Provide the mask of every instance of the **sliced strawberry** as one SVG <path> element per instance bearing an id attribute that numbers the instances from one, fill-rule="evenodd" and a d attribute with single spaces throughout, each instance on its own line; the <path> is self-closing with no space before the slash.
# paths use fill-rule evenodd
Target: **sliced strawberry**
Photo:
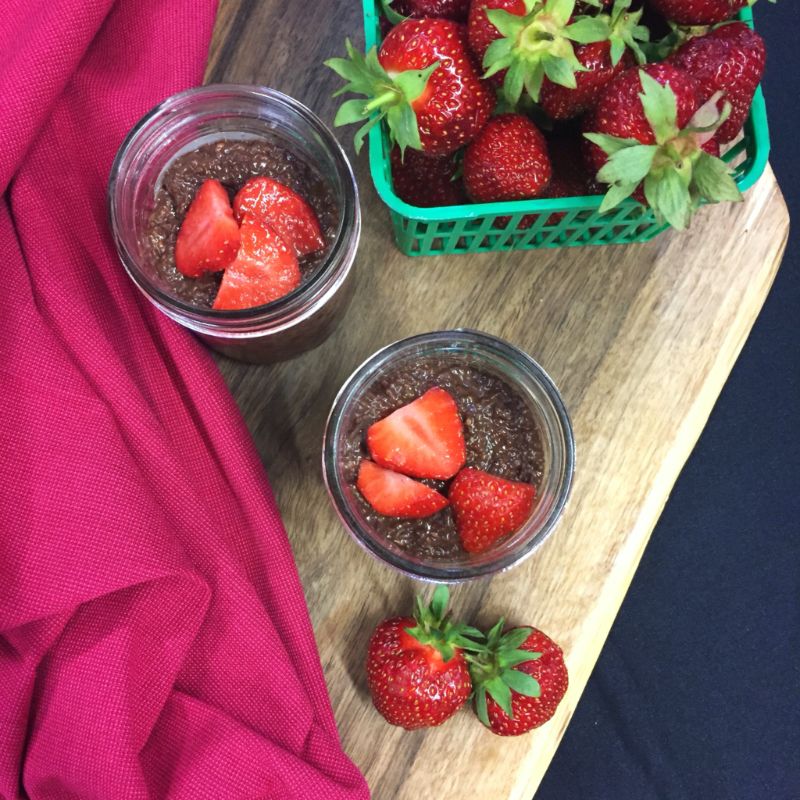
<path id="1" fill-rule="evenodd" d="M 175 249 L 175 261 L 177 269 L 187 277 L 197 277 L 205 272 L 214 272 L 225 268 L 235 259 L 240 242 L 240 232 L 226 190 L 217 180 L 206 180 L 199 188 L 188 209 L 178 234 Z"/>
<path id="2" fill-rule="evenodd" d="M 301 275 L 296 254 L 271 227 L 257 217 L 246 215 L 241 223 L 241 245 L 235 260 L 226 269 L 213 305 L 213 309 L 240 309 L 256 307 L 273 301 L 287 294 L 300 284 Z"/>
<path id="3" fill-rule="evenodd" d="M 299 195 L 288 187 L 268 177 L 256 177 L 247 181 L 234 198 L 234 211 L 237 219 L 241 220 L 245 214 L 251 214 L 259 217 L 265 221 L 289 244 L 293 247 L 298 257 L 320 250 L 324 245 L 324 241 L 316 214 L 308 203 Z"/>
<path id="4" fill-rule="evenodd" d="M 507 480 L 473 468 L 464 468 L 451 484 L 448 494 L 462 546 L 469 552 L 478 553 L 485 551 L 499 538 L 515 531 L 525 522 L 532 508 L 536 489 L 530 484 Z"/>
<path id="5" fill-rule="evenodd" d="M 385 418 L 373 424 L 367 431 L 367 446 L 373 459 L 377 464 L 413 477 L 444 479 L 452 477 L 464 464 L 466 456 L 462 424 L 455 401 L 447 391 L 435 386 L 413 402 L 401 407 Z"/>
<path id="6" fill-rule="evenodd" d="M 448 504 L 447 498 L 422 483 L 405 476 L 379 466 L 369 460 L 361 460 L 356 486 L 370 505 L 380 514 L 395 517 L 420 518 L 429 516 L 445 508 Z"/>

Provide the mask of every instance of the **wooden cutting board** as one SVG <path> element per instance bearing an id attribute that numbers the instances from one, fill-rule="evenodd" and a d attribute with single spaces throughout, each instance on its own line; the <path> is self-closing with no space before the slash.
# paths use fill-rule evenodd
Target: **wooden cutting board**
<path id="1" fill-rule="evenodd" d="M 505 800 L 530 800 L 551 760 L 594 665 L 673 484 L 692 449 L 764 301 L 782 256 L 790 226 L 786 206 L 769 168 L 742 204 L 702 209 L 688 234 L 664 234 L 649 244 L 419 259 L 405 258 L 393 246 L 388 214 L 371 187 L 365 157 L 353 158 L 362 194 L 364 230 L 356 266 L 356 294 L 347 318 L 333 337 L 315 351 L 283 365 L 254 367 L 219 359 L 219 364 L 245 416 L 271 480 L 292 544 L 311 612 L 326 678 L 345 749 L 364 772 L 377 800 L 456 800 L 466 796 Z M 531 734 L 511 740 L 493 736 L 466 710 L 441 728 L 410 733 L 388 726 L 369 705 L 362 660 L 371 628 L 384 616 L 407 611 L 418 585 L 374 561 L 352 542 L 335 517 L 321 480 L 320 451 L 324 423 L 335 394 L 353 369 L 379 347 L 410 334 L 462 325 L 500 335 L 526 350 L 549 371 L 562 391 L 576 429 L 577 467 L 572 498 L 558 530 L 527 563 L 495 579 L 457 587 L 452 595 L 458 611 L 475 623 L 488 623 L 503 613 L 511 622 L 536 624 L 564 645 L 571 686 L 554 719 Z M 293 95 L 330 122 L 336 104 L 329 98 L 340 82 L 320 61 L 341 52 L 345 35 L 361 42 L 360 2 L 339 0 L 321 3 L 221 0 L 206 80 L 264 84 Z"/>

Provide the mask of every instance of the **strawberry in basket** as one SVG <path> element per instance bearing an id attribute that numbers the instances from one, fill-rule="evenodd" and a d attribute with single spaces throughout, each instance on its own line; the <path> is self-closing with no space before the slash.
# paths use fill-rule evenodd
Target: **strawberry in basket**
<path id="1" fill-rule="evenodd" d="M 333 58 L 324 63 L 348 82 L 337 94 L 348 92 L 363 95 L 365 99 L 346 100 L 336 114 L 335 126 L 363 122 L 355 136 L 356 151 L 360 149 L 365 135 L 372 126 L 385 119 L 391 140 L 403 151 L 409 147 L 434 155 L 450 154 L 471 141 L 485 125 L 495 104 L 493 93 L 479 77 L 472 63 L 463 27 L 454 21 L 442 19 L 408 19 L 391 29 L 379 49 L 372 48 L 364 57 L 347 41 L 348 58 Z"/>

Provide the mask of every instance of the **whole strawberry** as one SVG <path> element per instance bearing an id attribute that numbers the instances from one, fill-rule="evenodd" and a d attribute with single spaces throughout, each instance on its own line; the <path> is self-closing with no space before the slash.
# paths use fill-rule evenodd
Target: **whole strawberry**
<path id="1" fill-rule="evenodd" d="M 692 26 L 711 25 L 727 20 L 747 5 L 752 5 L 755 0 L 647 0 L 650 6 L 668 20 L 682 26 Z"/>
<path id="2" fill-rule="evenodd" d="M 503 736 L 520 735 L 540 726 L 552 717 L 568 688 L 568 673 L 561 648 L 544 633 L 532 627 L 517 627 L 504 632 L 502 618 L 487 635 L 485 646 L 471 654 L 470 670 L 474 688 L 474 709 L 481 722 L 494 733 Z"/>
<path id="3" fill-rule="evenodd" d="M 594 109 L 583 121 L 584 136 L 589 140 L 586 151 L 589 164 L 599 181 L 611 185 L 600 207 L 601 213 L 611 209 L 631 195 L 651 206 L 658 217 L 678 229 L 686 228 L 699 202 L 740 201 L 741 195 L 724 162 L 714 155 L 711 140 L 722 119 L 713 100 L 699 108 L 696 83 L 691 76 L 671 64 L 664 62 L 626 70 L 604 89 Z"/>
<path id="4" fill-rule="evenodd" d="M 393 188 L 398 197 L 411 205 L 421 207 L 430 207 L 456 205 L 468 202 L 461 177 L 456 177 L 458 169 L 458 163 L 452 155 L 438 156 L 428 156 L 418 151 L 407 149 L 403 155 L 396 146 L 391 152 L 390 158 Z"/>
<path id="5" fill-rule="evenodd" d="M 503 95 L 508 103 L 515 107 L 524 89 L 533 100 L 537 101 L 545 75 L 552 82 L 572 89 L 576 88 L 576 74 L 586 70 L 575 54 L 575 45 L 608 40 L 610 35 L 608 17 L 573 17 L 576 0 L 473 0 L 468 21 L 468 36 L 471 49 L 486 71 L 483 76 L 503 88 Z"/>
<path id="6" fill-rule="evenodd" d="M 487 202 L 531 198 L 541 193 L 550 180 L 551 167 L 545 138 L 536 126 L 525 116 L 518 114 L 503 114 L 492 118 L 465 153 L 463 167 L 464 183 L 468 194 L 475 202 Z"/>
<path id="7" fill-rule="evenodd" d="M 763 74 L 766 56 L 764 41 L 759 34 L 742 22 L 734 22 L 715 29 L 703 36 L 692 38 L 684 44 L 667 60 L 671 63 L 684 70 L 694 78 L 698 87 L 698 100 L 702 105 L 718 92 L 723 92 L 718 104 L 720 111 L 726 100 L 731 106 L 730 115 L 717 131 L 715 137 L 722 144 L 732 141 L 740 131 L 748 115 L 754 94 Z"/>
<path id="8" fill-rule="evenodd" d="M 365 135 L 372 126 L 385 119 L 391 139 L 403 152 L 408 146 L 434 156 L 449 154 L 471 141 L 486 123 L 496 101 L 491 91 L 480 79 L 471 61 L 463 26 L 448 19 L 407 19 L 389 31 L 378 52 L 374 48 L 365 56 L 357 53 L 350 43 L 346 43 L 348 58 L 329 59 L 325 63 L 348 82 L 337 94 L 348 92 L 365 95 L 367 99 L 350 99 L 341 106 L 334 121 L 335 125 L 365 122 L 355 135 L 356 151 L 360 149 Z"/>
<path id="9" fill-rule="evenodd" d="M 539 100 L 540 105 L 547 115 L 556 120 L 566 120 L 575 118 L 583 114 L 595 104 L 601 88 L 609 83 L 613 78 L 635 62 L 644 63 L 646 59 L 639 43 L 648 39 L 649 33 L 646 27 L 640 25 L 642 10 L 630 11 L 631 0 L 616 0 L 610 15 L 602 14 L 595 18 L 608 26 L 608 38 L 603 41 L 574 45 L 574 53 L 583 70 L 574 72 L 575 87 L 558 84 L 546 77 L 542 84 Z"/>
<path id="10" fill-rule="evenodd" d="M 388 3 L 392 9 L 398 14 L 405 17 L 428 18 L 444 18 L 462 22 L 466 21 L 471 0 L 384 0 L 384 4 Z"/>
<path id="11" fill-rule="evenodd" d="M 376 628 L 369 642 L 366 664 L 368 686 L 374 706 L 389 723 L 409 730 L 440 725 L 458 711 L 468 698 L 472 690 L 468 667 L 461 647 L 472 645 L 463 635 L 474 630 L 453 623 L 447 619 L 448 592 L 446 587 L 438 586 L 428 607 L 417 597 L 415 617 L 397 617 L 383 621 Z"/>

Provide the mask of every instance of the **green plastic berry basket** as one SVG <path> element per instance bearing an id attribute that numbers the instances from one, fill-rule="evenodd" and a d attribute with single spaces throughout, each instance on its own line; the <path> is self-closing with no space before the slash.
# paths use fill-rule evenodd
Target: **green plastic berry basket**
<path id="1" fill-rule="evenodd" d="M 395 194 L 392 186 L 389 154 L 390 144 L 385 124 L 373 128 L 369 134 L 369 156 L 371 173 L 377 192 L 390 211 L 397 245 L 404 254 L 412 256 L 488 252 L 592 245 L 625 244 L 649 241 L 669 226 L 657 221 L 653 211 L 630 199 L 604 214 L 598 212 L 602 196 L 592 196 L 528 200 L 422 208 L 407 204 Z M 721 157 L 732 166 L 736 183 L 741 191 L 750 188 L 763 173 L 768 159 L 770 144 L 765 103 L 760 86 L 756 92 L 742 138 Z M 380 0 L 363 0 L 366 48 L 380 44 Z M 746 7 L 737 18 L 753 26 L 752 11 Z"/>

